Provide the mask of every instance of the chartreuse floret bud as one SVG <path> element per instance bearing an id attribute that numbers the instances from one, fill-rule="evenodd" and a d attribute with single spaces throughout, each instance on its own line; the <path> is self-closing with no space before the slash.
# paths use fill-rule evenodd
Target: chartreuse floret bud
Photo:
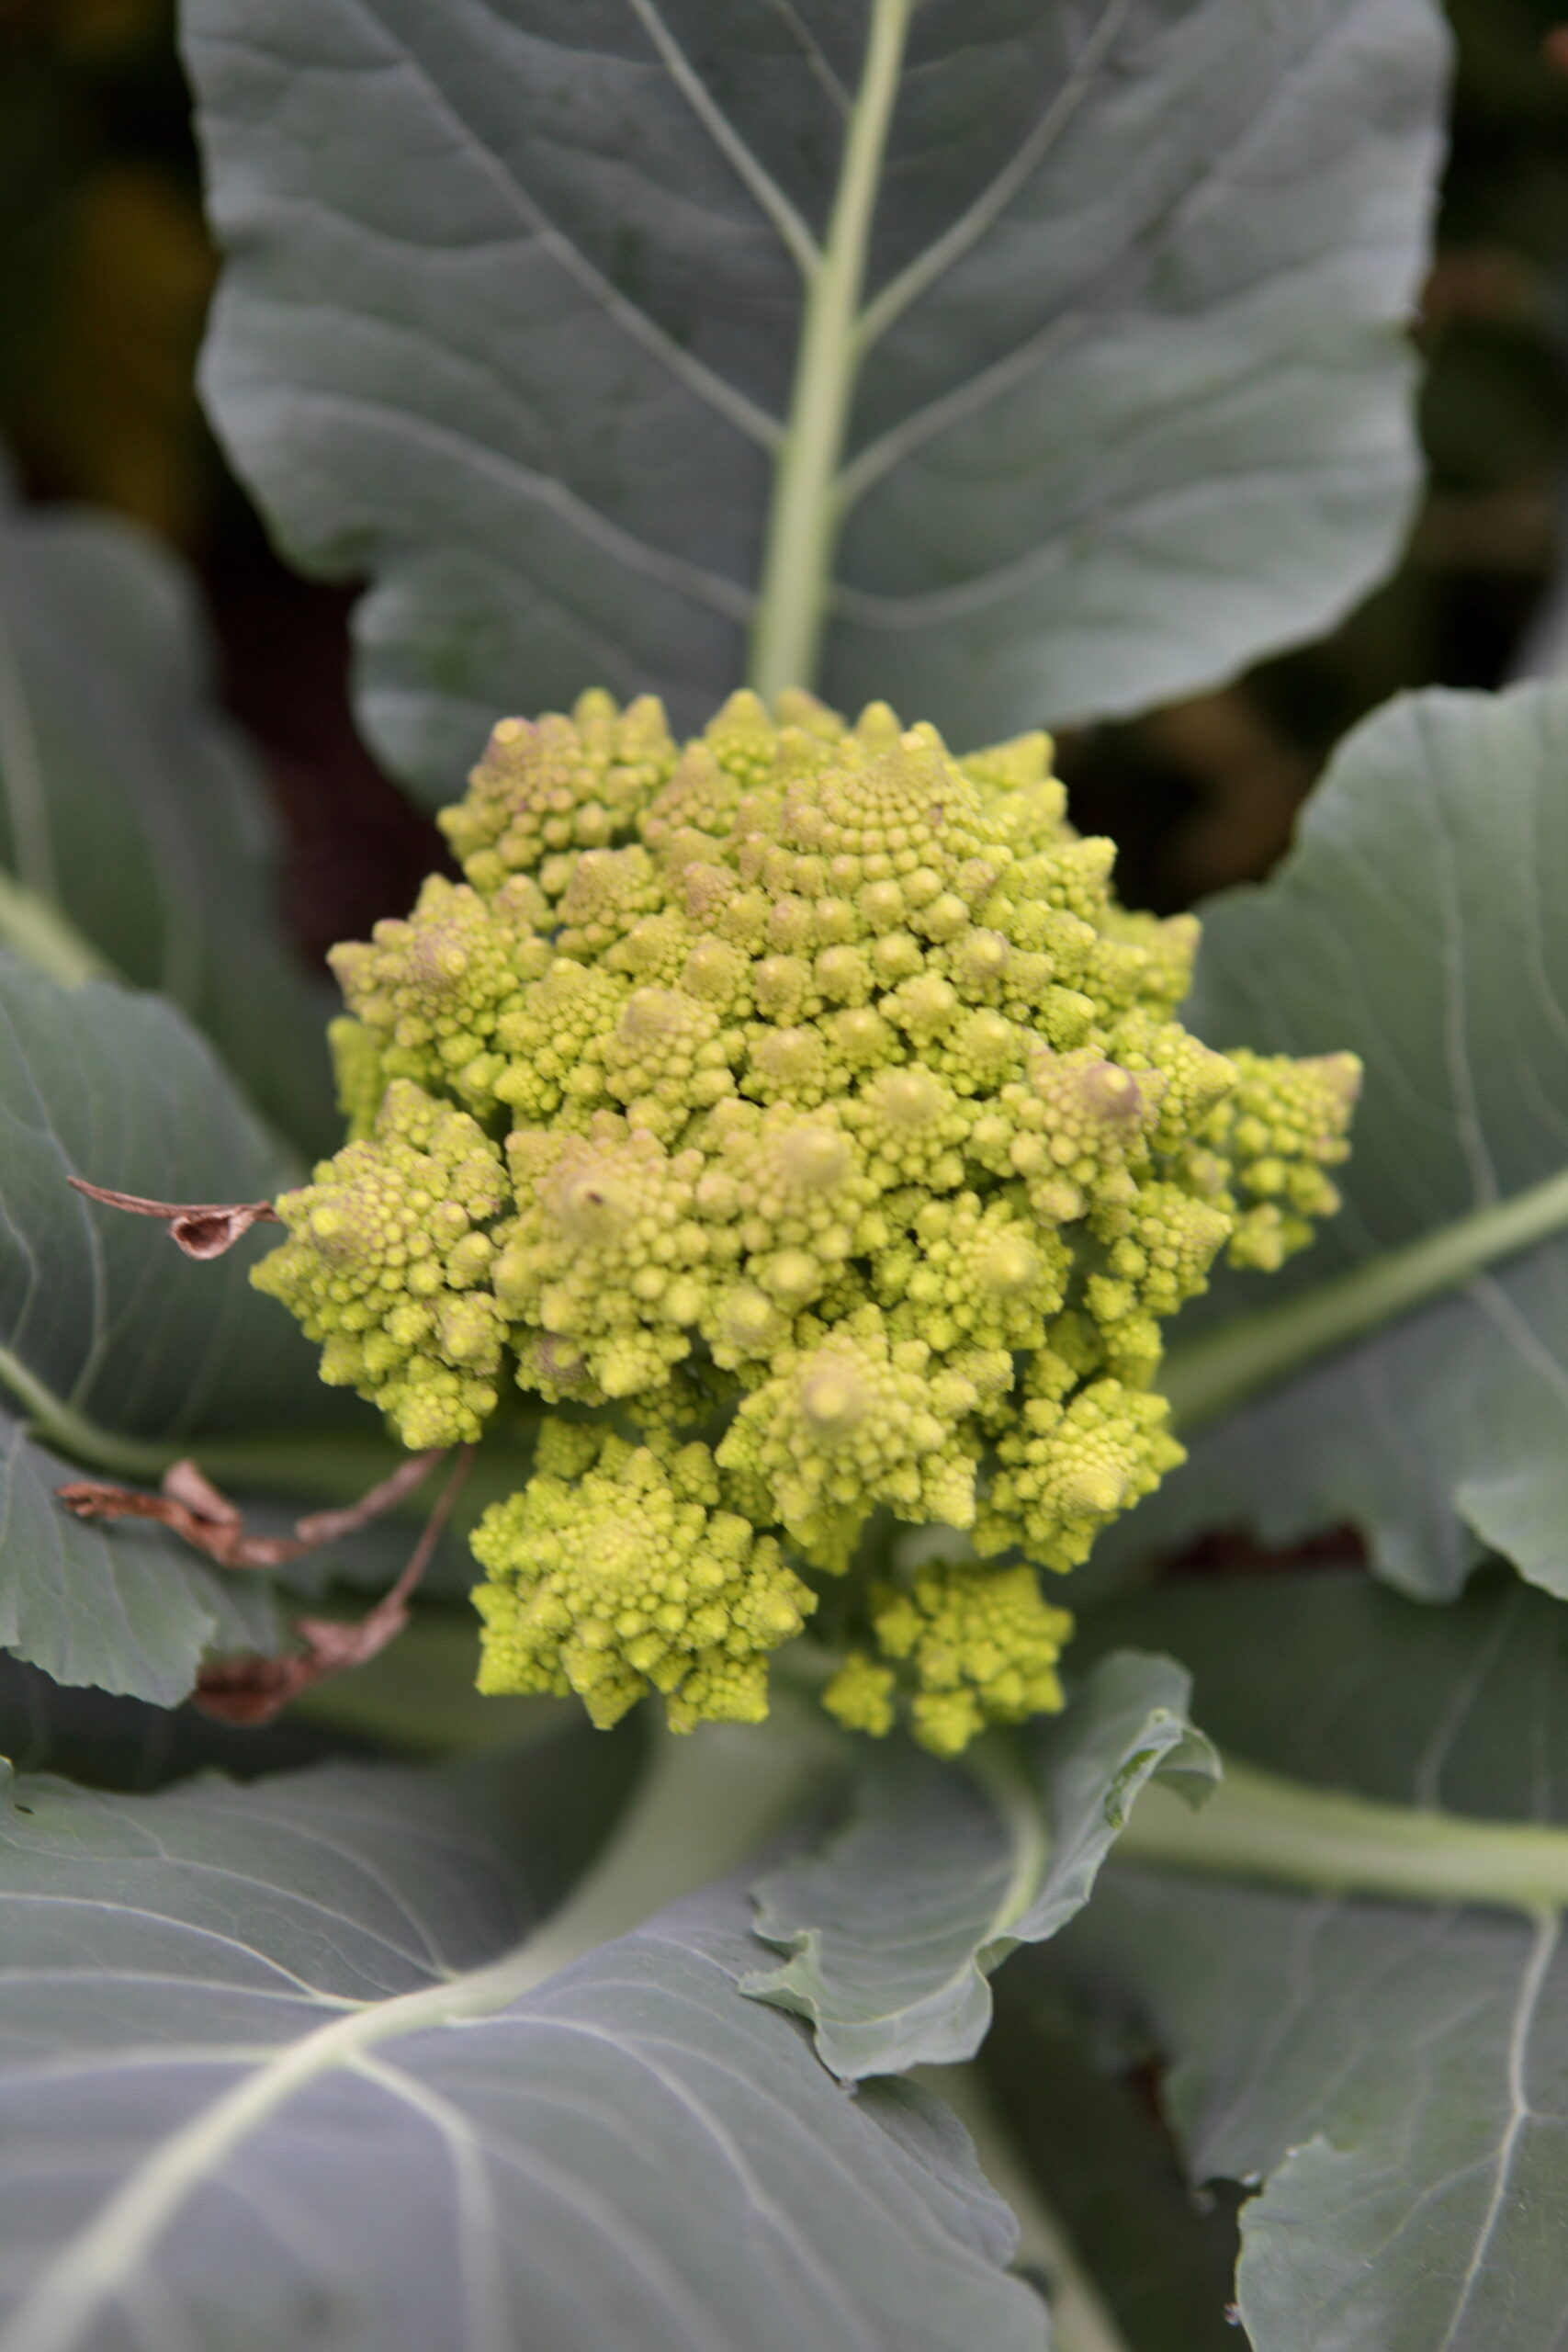
<path id="1" fill-rule="evenodd" d="M 317 1169 L 311 1185 L 280 1195 L 276 1207 L 291 1238 L 254 1269 L 254 1282 L 289 1306 L 311 1339 L 322 1342 L 321 1376 L 328 1384 L 355 1386 L 386 1412 L 406 1446 L 420 1449 L 476 1441 L 498 1401 L 504 1328 L 502 1311 L 489 1283 L 494 1247 L 486 1229 L 505 1199 L 505 1173 L 500 1152 L 472 1118 L 399 1079 L 383 1097 L 373 1137 L 353 1143 Z"/>
<path id="2" fill-rule="evenodd" d="M 547 1423 L 532 1482 L 485 1517 L 479 1534 L 487 1690 L 578 1690 L 602 1722 L 655 1689 L 676 1724 L 763 1712 L 769 1658 L 827 1594 L 841 1663 L 826 1700 L 840 1721 L 879 1734 L 903 1716 L 928 1745 L 952 1753 L 981 1725 L 1058 1703 L 1055 1663 L 1068 1621 L 1040 1598 L 1038 1569 L 1066 1570 L 1180 1457 L 1157 1386 L 1163 1321 L 1204 1286 L 1213 1260 L 1274 1267 L 1331 1211 L 1359 1071 L 1348 1055 L 1305 1062 L 1213 1051 L 1179 1023 L 1198 926 L 1122 910 L 1111 895 L 1111 844 L 1074 832 L 1041 734 L 963 757 L 877 704 L 852 725 L 804 695 L 732 697 L 699 739 L 677 745 L 658 704 L 592 694 L 568 717 L 502 720 L 462 801 L 440 820 L 465 878 L 428 882 L 413 912 L 333 956 L 350 1011 L 333 1038 L 353 1142 L 281 1207 L 291 1237 L 258 1273 L 324 1346 L 323 1373 L 378 1403 L 410 1445 L 476 1436 L 507 1387 L 592 1419 Z M 969 1557 L 914 1571 L 888 1566 L 890 1520 L 970 1530 Z"/>
<path id="3" fill-rule="evenodd" d="M 785 1562 L 778 1544 L 719 1504 L 718 1475 L 707 1448 L 692 1442 L 662 1460 L 650 1449 L 547 1423 L 536 1474 L 525 1491 L 486 1511 L 474 1536 L 474 1554 L 490 1577 L 476 1595 L 484 1624 L 480 1690 L 578 1692 L 596 1724 L 611 1725 L 650 1687 L 664 1694 L 672 1727 L 686 1730 L 703 1717 L 755 1723 L 767 1713 L 767 1654 L 800 1630 L 817 1597 Z"/>
<path id="4" fill-rule="evenodd" d="M 1027 1566 L 993 1569 L 964 1563 L 933 1562 L 918 1568 L 906 1585 L 874 1587 L 869 1613 L 877 1647 L 884 1657 L 907 1663 L 915 1685 L 910 1715 L 917 1738 L 941 1755 L 958 1754 L 987 1722 L 1015 1723 L 1062 1705 L 1062 1692 L 1055 1667 L 1074 1623 L 1068 1612 L 1043 1602 L 1034 1571 Z M 824 1704 L 848 1726 L 877 1731 L 890 1709 L 894 1675 L 855 1652 L 824 1694 Z"/>
<path id="5" fill-rule="evenodd" d="M 378 923 L 371 944 L 338 946 L 329 958 L 346 1001 L 375 1046 L 386 1081 L 400 1077 L 448 1091 L 467 1107 L 489 1111 L 506 1063 L 497 1037 L 504 1014 L 520 1010 L 525 988 L 548 969 L 553 951 L 534 931 L 534 917 L 546 911 L 539 892 L 527 880 L 507 884 L 491 899 L 435 875 L 425 882 L 412 918 Z"/>
<path id="6" fill-rule="evenodd" d="M 1348 1123 L 1360 1087 L 1360 1062 L 1348 1052 L 1299 1060 L 1260 1057 L 1244 1050 L 1233 1055 L 1240 1081 L 1216 1103 L 1198 1127 L 1186 1160 L 1199 1182 L 1213 1182 L 1213 1205 L 1232 1220 L 1227 1254 L 1234 1264 L 1271 1272 L 1312 1239 L 1314 1221 L 1337 1212 L 1341 1198 L 1325 1171 L 1348 1157 Z"/>

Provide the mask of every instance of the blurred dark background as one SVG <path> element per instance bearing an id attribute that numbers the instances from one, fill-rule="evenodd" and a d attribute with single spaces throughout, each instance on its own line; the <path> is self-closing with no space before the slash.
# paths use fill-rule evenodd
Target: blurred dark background
<path id="1" fill-rule="evenodd" d="M 132 514 L 185 552 L 206 582 L 231 707 L 261 743 L 289 842 L 290 916 L 307 955 L 405 906 L 441 851 L 435 831 L 379 775 L 354 734 L 346 702 L 348 593 L 302 582 L 278 562 L 204 424 L 191 379 L 216 264 L 202 222 L 198 174 L 169 0 L 0 0 L 0 424 L 31 498 L 84 498 Z M 1480 688 L 1505 683 L 1548 635 L 1568 507 L 1568 26 L 1563 0 L 1452 0 L 1460 59 L 1436 262 L 1413 328 L 1427 369 L 1422 413 L 1430 487 L 1395 576 L 1325 642 L 1265 664 L 1239 682 L 1134 723 L 1084 730 L 1061 747 L 1077 821 L 1118 839 L 1124 896 L 1165 910 L 1270 866 L 1330 746 L 1358 718 L 1400 688 L 1438 682 Z"/>

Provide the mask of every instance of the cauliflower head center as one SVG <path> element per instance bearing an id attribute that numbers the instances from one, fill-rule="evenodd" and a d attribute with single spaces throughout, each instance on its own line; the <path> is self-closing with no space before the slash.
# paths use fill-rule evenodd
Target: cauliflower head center
<path id="1" fill-rule="evenodd" d="M 1330 1214 L 1359 1074 L 1353 1056 L 1302 1060 L 1214 1052 L 1179 1024 L 1198 925 L 1122 910 L 1111 893 L 1111 844 L 1074 831 L 1043 734 L 955 758 L 934 731 L 873 705 L 852 726 L 807 695 L 733 696 L 698 739 L 677 745 L 658 703 L 592 694 L 569 716 L 502 719 L 444 828 L 464 878 L 430 877 L 412 912 L 333 955 L 348 1012 L 332 1030 L 350 1141 L 277 1205 L 289 1236 L 254 1274 L 323 1345 L 322 1377 L 358 1388 L 412 1447 L 472 1442 L 515 1387 L 542 1419 L 533 1480 L 479 1525 L 484 1689 L 576 1690 L 602 1724 L 657 1689 L 675 1726 L 766 1712 L 769 1656 L 818 1611 L 842 1660 L 823 1698 L 840 1721 L 879 1733 L 902 1717 L 927 1745 L 953 1753 L 980 1727 L 1061 1703 L 1054 1665 L 1072 1620 L 1040 1597 L 1038 1570 L 1065 1571 L 1181 1457 L 1157 1388 L 1162 1322 L 1204 1286 L 1214 1259 L 1274 1269 Z M 899 1566 L 897 1521 L 960 1531 L 942 1568 Z"/>

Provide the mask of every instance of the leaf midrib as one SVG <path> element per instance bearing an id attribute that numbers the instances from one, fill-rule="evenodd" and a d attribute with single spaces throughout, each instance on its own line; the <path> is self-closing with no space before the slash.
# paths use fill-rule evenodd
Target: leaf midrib
<path id="1" fill-rule="evenodd" d="M 1431 1905 L 1472 1905 L 1556 1919 L 1568 1912 L 1568 1828 L 1540 1823 L 1490 1820 L 1365 1797 L 1262 1770 L 1225 1755 L 1221 1781 L 1196 1812 L 1167 1787 L 1145 1787 L 1122 1832 L 1116 1860 L 1340 1897 L 1359 1896 Z"/>
<path id="2" fill-rule="evenodd" d="M 1523 1192 L 1480 1207 L 1267 1309 L 1232 1319 L 1170 1351 L 1160 1378 L 1176 1423 L 1184 1432 L 1201 1427 L 1337 1351 L 1423 1307 L 1478 1282 L 1489 1269 L 1568 1230 L 1568 1169 Z"/>
<path id="3" fill-rule="evenodd" d="M 1460 2287 L 1454 2311 L 1438 2352 L 1452 2352 L 1483 2272 L 1483 2267 L 1504 2211 L 1520 2137 L 1533 2112 L 1525 2087 L 1525 2071 L 1530 2031 L 1562 1933 L 1560 1916 L 1543 1916 L 1537 1924 L 1516 2000 L 1507 2045 L 1508 2119 L 1497 2150 L 1493 2186 L 1485 2215 Z"/>
<path id="4" fill-rule="evenodd" d="M 156 2153 L 128 2176 L 85 2229 L 66 2243 L 0 2330 L 0 2352 L 67 2352 L 172 2221 L 191 2190 L 290 2098 L 311 2082 L 382 2042 L 424 2028 L 494 2014 L 532 1989 L 536 1980 L 528 1970 L 531 1942 L 459 1984 L 443 1983 L 389 1999 L 313 2030 L 161 2144 Z"/>
<path id="5" fill-rule="evenodd" d="M 751 648 L 750 682 L 770 703 L 784 689 L 812 684 L 827 615 L 839 516 L 839 475 L 861 356 L 860 306 L 886 150 L 899 87 L 913 0 L 873 0 L 862 78 L 846 127 L 840 174 L 824 246 L 804 266 L 806 288 L 786 431 L 775 467 Z"/>
<path id="6" fill-rule="evenodd" d="M 821 1775 L 821 1753 L 814 1742 L 747 1728 L 731 1769 L 715 1773 L 711 1742 L 667 1737 L 601 1856 L 560 1905 L 510 1951 L 480 1969 L 361 2007 L 311 2030 L 162 2143 L 119 2186 L 85 2227 L 60 2249 L 0 2330 L 0 2352 L 72 2352 L 93 2319 L 173 2220 L 190 2191 L 298 2092 L 384 2043 L 425 2029 L 487 2018 L 511 2007 L 586 1954 L 637 1928 L 655 1909 L 737 1867 L 780 1823 Z"/>

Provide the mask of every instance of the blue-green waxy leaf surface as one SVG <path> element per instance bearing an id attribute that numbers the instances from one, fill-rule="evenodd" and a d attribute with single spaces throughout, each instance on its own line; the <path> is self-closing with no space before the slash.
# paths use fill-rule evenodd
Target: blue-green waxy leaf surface
<path id="1" fill-rule="evenodd" d="M 29 510 L 11 501 L 0 472 L 0 860 L 33 897 L 61 910 L 114 974 L 167 996 L 211 1035 L 252 1099 L 281 1132 L 315 1149 L 334 1136 L 324 1032 L 332 993 L 311 980 L 283 929 L 273 827 L 253 753 L 216 706 L 192 588 L 168 553 L 121 519 L 74 509 Z"/>
<path id="2" fill-rule="evenodd" d="M 1561 2344 L 1568 2298 L 1568 1946 L 1562 1917 L 1268 1891 L 1116 1863 L 1052 1957 L 1092 2003 L 1134 2004 L 1168 2069 L 1162 2094 L 1197 2181 L 1218 2177 L 1259 2188 L 1241 2209 L 1240 2313 L 1255 2352 L 1531 2352 Z M 1195 1667 L 1194 1706 L 1227 1752 L 1303 1779 L 1457 1815 L 1568 1826 L 1568 1624 L 1561 1604 L 1499 1574 L 1483 1579 L 1449 1611 L 1420 1607 L 1355 1575 L 1280 1577 L 1172 1588 L 1108 1611 L 1107 1638 L 1166 1640 Z"/>
<path id="3" fill-rule="evenodd" d="M 187 0 L 185 23 L 218 232 L 229 254 L 204 375 L 217 427 L 288 547 L 309 569 L 372 581 L 358 617 L 360 713 L 378 750 L 432 798 L 449 797 L 502 710 L 568 704 L 586 684 L 662 691 L 684 727 L 743 678 L 753 631 L 761 684 L 813 683 L 845 706 L 886 695 L 964 741 L 1153 702 L 1320 628 L 1376 578 L 1396 548 L 1416 477 L 1404 319 L 1420 277 L 1441 108 L 1445 39 L 1427 0 Z M 855 127 L 865 173 L 863 302 L 802 344 L 846 254 L 833 200 Z M 770 577 L 767 519 L 782 469 L 807 554 Z"/>
<path id="4" fill-rule="evenodd" d="M 96 1462 L 144 1477 L 164 1458 L 224 1434 L 302 1427 L 332 1418 L 335 1401 L 316 1383 L 312 1355 L 288 1319 L 248 1287 L 248 1268 L 265 1243 L 261 1232 L 210 1264 L 185 1261 L 155 1223 L 91 1204 L 67 1186 L 70 1173 L 157 1199 L 250 1200 L 270 1196 L 286 1176 L 277 1154 L 206 1045 L 170 1005 L 98 982 L 66 989 L 0 949 L 0 1371 L 5 1442 L 0 1466 L 0 1645 L 61 1678 L 165 1702 L 184 1696 L 206 1647 L 243 1648 L 268 1639 L 273 1626 L 265 1582 L 208 1568 L 195 1555 L 153 1531 L 95 1526 L 67 1518 L 52 1488 L 81 1472 L 28 1430 L 85 1424 Z"/>
<path id="5" fill-rule="evenodd" d="M 1214 1769 L 1212 1752 L 1186 1721 L 1187 1677 L 1168 1659 L 1128 1653 L 1103 1661 L 1056 1721 L 1031 1727 L 1013 1743 L 985 1742 L 967 1767 L 943 1765 L 904 1742 L 871 1752 L 847 1823 L 820 1853 L 784 1866 L 760 1887 L 756 1933 L 791 1955 L 781 1967 L 748 1975 L 746 1990 L 811 2018 L 823 2062 L 845 2079 L 968 2058 L 980 2045 L 991 2018 L 990 1971 L 1021 1944 L 1049 1939 L 1083 1905 L 1140 1789 L 1155 1775 L 1171 1777 L 1200 1796 Z"/>
<path id="6" fill-rule="evenodd" d="M 140 1800 L 85 1793 L 46 1778 L 18 1783 L 0 1826 L 0 1877 L 14 1923 L 0 1997 L 0 2346 L 6 2352 L 119 2352 L 128 2346 L 315 2352 L 830 2352 L 1045 2351 L 1043 2306 L 1005 2270 L 1016 2233 L 953 2119 L 928 2095 L 894 2084 L 848 2098 L 819 2064 L 800 2025 L 736 1990 L 752 1944 L 739 1888 L 692 1897 L 541 1984 L 532 1979 L 527 1938 L 600 1834 L 626 1773 L 625 1744 L 581 1730 L 484 1770 L 321 1768 L 239 1789 L 207 1780 Z"/>
<path id="7" fill-rule="evenodd" d="M 1436 692 L 1402 699 L 1348 738 L 1307 808 L 1295 850 L 1270 883 L 1219 899 L 1208 911 L 1190 1020 L 1211 1042 L 1303 1053 L 1354 1048 L 1367 1065 L 1340 1213 L 1280 1276 L 1224 1282 L 1197 1318 L 1196 1353 L 1229 1345 L 1222 1316 L 1266 1310 L 1348 1273 L 1376 1282 L 1392 1251 L 1453 1232 L 1568 1170 L 1568 687 L 1530 684 L 1497 697 Z M 1450 1596 L 1485 1547 L 1503 1551 L 1534 1582 L 1568 1594 L 1568 1195 L 1552 1228 L 1417 1312 L 1405 1314 L 1192 1439 L 1190 1464 L 1133 1516 L 1114 1548 L 1147 1551 L 1200 1527 L 1249 1520 L 1271 1538 L 1349 1521 L 1367 1529 L 1380 1571 L 1408 1591 Z"/>

